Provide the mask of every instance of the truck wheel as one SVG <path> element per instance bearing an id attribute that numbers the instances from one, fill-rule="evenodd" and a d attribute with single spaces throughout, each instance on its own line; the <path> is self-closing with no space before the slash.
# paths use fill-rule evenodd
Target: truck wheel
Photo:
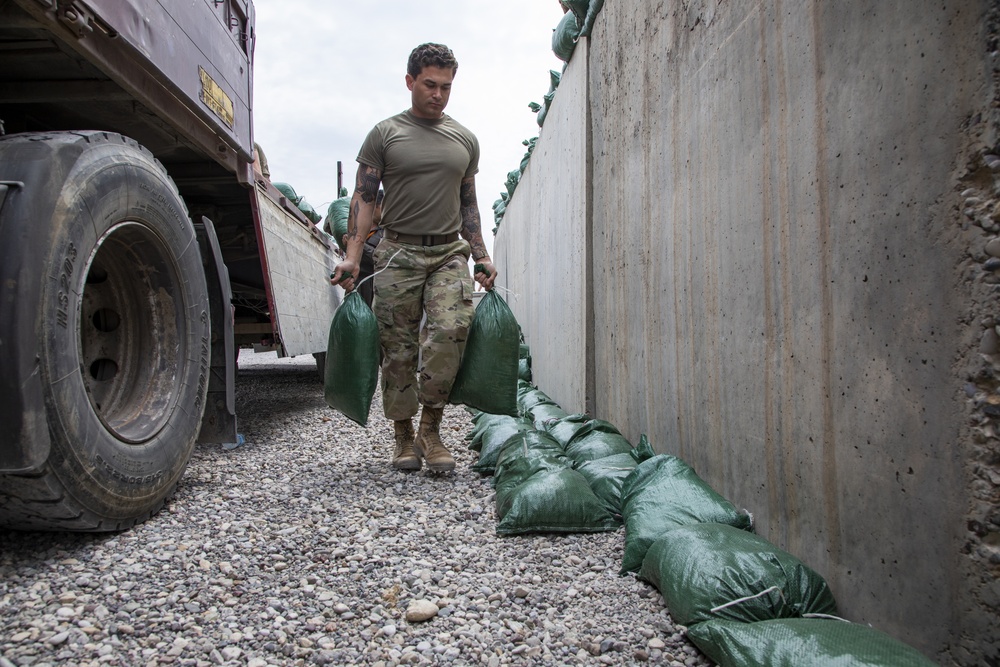
<path id="1" fill-rule="evenodd" d="M 210 360 L 210 320 L 206 280 L 194 229 L 178 192 L 160 163 L 136 142 L 116 134 L 92 132 L 13 135 L 0 140 L 0 166 L 6 174 L 21 168 L 24 188 L 8 197 L 0 216 L 0 263 L 16 252 L 20 266 L 16 315 L 33 318 L 33 326 L 0 323 L 0 341 L 15 336 L 13 348 L 20 351 L 22 366 L 30 354 L 37 368 L 33 381 L 39 383 L 47 433 L 36 434 L 29 448 L 49 448 L 44 463 L 27 472 L 0 475 L 0 525 L 29 529 L 108 531 L 124 529 L 156 512 L 176 487 L 192 452 L 200 426 L 207 391 Z M 32 410 L 29 386 L 20 399 Z"/>

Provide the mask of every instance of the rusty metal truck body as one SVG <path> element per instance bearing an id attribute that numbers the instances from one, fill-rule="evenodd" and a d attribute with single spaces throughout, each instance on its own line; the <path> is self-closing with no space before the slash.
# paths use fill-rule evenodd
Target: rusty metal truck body
<path id="1" fill-rule="evenodd" d="M 0 526 L 68 530 L 120 530 L 154 513 L 177 485 L 196 442 L 229 443 L 237 440 L 233 389 L 237 349 L 251 344 L 274 345 L 286 356 L 325 352 L 327 327 L 341 297 L 326 281 L 336 262 L 329 240 L 255 169 L 252 119 L 254 14 L 250 0 L 0 0 L 0 299 Z"/>

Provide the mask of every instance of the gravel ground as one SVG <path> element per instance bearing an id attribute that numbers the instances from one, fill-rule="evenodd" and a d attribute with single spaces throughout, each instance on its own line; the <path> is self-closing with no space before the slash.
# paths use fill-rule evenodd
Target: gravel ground
<path id="1" fill-rule="evenodd" d="M 623 532 L 498 538 L 495 533 L 494 499 L 489 481 L 469 469 L 475 457 L 463 438 L 472 425 L 464 409 L 447 408 L 441 436 L 459 461 L 454 474 L 400 473 L 389 466 L 392 438 L 377 395 L 369 428 L 360 427 L 326 407 L 311 357 L 285 359 L 244 353 L 237 383 L 237 408 L 246 442 L 236 450 L 200 445 L 173 499 L 151 521 L 114 536 L 0 532 L 0 667 L 59 665 L 390 665 L 401 664 L 508 665 L 614 664 L 711 665 L 673 624 L 656 589 L 617 572 L 622 559 Z M 406 619 L 420 604 L 427 607 L 428 620 Z"/>

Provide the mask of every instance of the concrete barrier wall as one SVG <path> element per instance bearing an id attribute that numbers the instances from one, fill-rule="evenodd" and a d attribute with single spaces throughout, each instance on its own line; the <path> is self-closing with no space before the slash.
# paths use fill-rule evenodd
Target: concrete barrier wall
<path id="1" fill-rule="evenodd" d="M 588 341 L 587 273 L 589 267 L 586 248 L 588 208 L 588 168 L 586 135 L 588 111 L 586 57 L 583 43 L 578 57 L 568 66 L 539 134 L 539 140 L 506 212 L 493 246 L 502 285 L 508 289 L 507 300 L 532 348 L 532 374 L 545 379 L 544 391 L 568 412 L 584 412 Z"/>
<path id="2" fill-rule="evenodd" d="M 970 247 L 985 244 L 984 229 L 963 227 L 961 193 L 992 178 L 972 164 L 993 141 L 987 2 L 841 2 L 624 0 L 607 4 L 567 69 L 533 157 L 501 225 L 496 247 L 535 361 L 535 383 L 570 411 L 584 409 L 617 425 L 633 441 L 646 432 L 658 450 L 680 455 L 727 498 L 756 514 L 758 532 L 805 561 L 828 579 L 847 618 L 874 625 L 936 657 L 976 665 L 975 654 L 999 656 L 1000 596 L 995 587 L 1000 551 L 987 551 L 970 566 L 969 508 L 977 502 L 970 487 L 967 372 L 979 359 L 977 317 L 995 312 L 995 292 L 972 285 L 983 272 L 970 264 Z M 979 513 L 989 515 L 993 486 L 978 494 Z M 996 527 L 979 530 L 979 543 L 996 546 Z"/>

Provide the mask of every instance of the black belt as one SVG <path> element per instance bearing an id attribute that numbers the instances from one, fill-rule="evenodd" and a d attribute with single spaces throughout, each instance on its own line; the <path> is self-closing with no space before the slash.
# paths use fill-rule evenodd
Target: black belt
<path id="1" fill-rule="evenodd" d="M 431 246 L 435 246 L 448 244 L 456 242 L 459 238 L 459 233 L 454 233 L 442 235 L 426 235 L 404 234 L 392 231 L 386 230 L 383 235 L 391 241 L 410 245 Z"/>

